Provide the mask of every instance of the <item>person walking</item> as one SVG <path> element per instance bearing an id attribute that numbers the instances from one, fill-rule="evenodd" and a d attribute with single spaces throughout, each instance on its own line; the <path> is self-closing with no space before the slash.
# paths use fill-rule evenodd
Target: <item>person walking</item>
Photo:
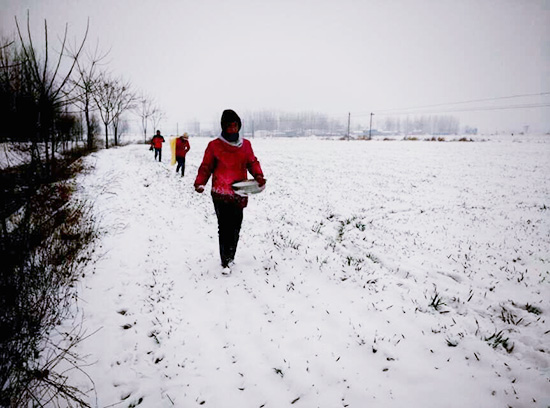
<path id="1" fill-rule="evenodd" d="M 243 217 L 243 209 L 247 206 L 248 197 L 237 195 L 233 189 L 232 183 L 247 180 L 247 169 L 257 182 L 259 187 L 263 188 L 266 183 L 259 161 L 255 156 L 250 142 L 239 134 L 241 127 L 241 120 L 235 111 L 228 109 L 223 112 L 221 119 L 221 135 L 216 139 L 210 142 L 207 147 L 194 184 L 195 190 L 199 193 L 204 192 L 206 184 L 212 174 L 212 183 L 211 194 L 218 223 L 219 247 L 222 268 L 227 268 L 232 264 L 235 256 Z"/>
<path id="2" fill-rule="evenodd" d="M 162 154 L 162 145 L 165 141 L 164 137 L 161 134 L 160 130 L 156 130 L 156 134 L 152 139 L 151 144 L 153 147 L 155 151 L 155 159 L 156 161 L 158 155 L 158 161 L 161 162 Z"/>
<path id="3" fill-rule="evenodd" d="M 175 152 L 175 156 L 177 163 L 176 173 L 178 173 L 181 167 L 181 176 L 184 177 L 185 169 L 185 158 L 188 151 L 190 150 L 189 137 L 187 133 L 184 133 L 183 135 L 176 139 Z"/>

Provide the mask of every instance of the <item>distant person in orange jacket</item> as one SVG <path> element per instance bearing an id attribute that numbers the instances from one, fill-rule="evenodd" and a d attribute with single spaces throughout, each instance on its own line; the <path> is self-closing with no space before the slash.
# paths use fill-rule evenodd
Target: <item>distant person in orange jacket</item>
<path id="1" fill-rule="evenodd" d="M 183 135 L 176 139 L 175 156 L 177 163 L 176 173 L 178 173 L 181 167 L 181 176 L 184 177 L 185 167 L 185 158 L 188 151 L 190 150 L 189 137 L 187 133 L 184 133 Z"/>
<path id="2" fill-rule="evenodd" d="M 155 159 L 156 161 L 158 155 L 158 161 L 161 162 L 162 152 L 162 145 L 165 141 L 164 137 L 161 134 L 160 130 L 156 130 L 156 134 L 152 139 L 151 144 L 153 147 L 155 151 Z"/>
<path id="3" fill-rule="evenodd" d="M 201 194 L 204 190 L 207 182 L 212 174 L 212 186 L 211 193 L 218 221 L 219 247 L 222 267 L 227 268 L 232 264 L 236 251 L 243 218 L 243 209 L 247 206 L 248 198 L 236 194 L 232 186 L 233 183 L 247 180 L 247 169 L 262 188 L 266 182 L 259 162 L 255 156 L 249 140 L 243 138 L 239 133 L 241 126 L 241 121 L 238 115 L 232 110 L 224 110 L 221 119 L 221 125 L 222 131 L 219 137 L 208 144 L 194 184 L 195 190 Z"/>

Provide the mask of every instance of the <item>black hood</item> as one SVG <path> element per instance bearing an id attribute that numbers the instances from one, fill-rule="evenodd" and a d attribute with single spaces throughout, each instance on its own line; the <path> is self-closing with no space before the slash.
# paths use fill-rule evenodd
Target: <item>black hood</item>
<path id="1" fill-rule="evenodd" d="M 240 131 L 241 127 L 242 126 L 240 117 L 238 116 L 236 112 L 230 109 L 223 111 L 221 119 L 221 124 L 222 132 L 226 133 L 225 132 L 227 128 L 230 123 L 237 122 L 239 131 Z"/>

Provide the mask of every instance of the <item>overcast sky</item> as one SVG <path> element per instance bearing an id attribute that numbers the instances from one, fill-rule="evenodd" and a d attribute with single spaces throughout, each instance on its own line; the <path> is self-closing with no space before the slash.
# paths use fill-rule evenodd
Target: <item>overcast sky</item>
<path id="1" fill-rule="evenodd" d="M 223 109 L 232 108 L 240 113 L 265 109 L 288 111 L 318 111 L 343 119 L 351 112 L 353 122 L 367 120 L 370 112 L 380 121 L 384 110 L 436 105 L 430 112 L 471 108 L 480 104 L 441 105 L 473 100 L 550 92 L 550 0 L 195 0 L 171 1 L 111 0 L 0 0 L 0 27 L 4 35 L 14 33 L 14 16 L 24 23 L 28 9 L 35 37 L 40 37 L 46 18 L 51 38 L 62 33 L 66 22 L 69 26 L 69 35 L 73 40 L 82 37 L 88 17 L 90 21 L 89 45 L 110 51 L 108 68 L 114 74 L 130 80 L 134 87 L 153 96 L 167 115 L 164 134 L 173 133 L 178 122 L 180 131 L 186 122 L 196 118 L 204 123 L 217 121 Z M 550 107 L 459 113 L 449 113 L 460 117 L 462 125 L 476 125 L 485 130 L 520 130 L 527 124 L 533 130 L 550 131 Z M 502 99 L 481 105 L 506 107 L 527 104 L 550 104 L 548 94 L 536 97 Z"/>

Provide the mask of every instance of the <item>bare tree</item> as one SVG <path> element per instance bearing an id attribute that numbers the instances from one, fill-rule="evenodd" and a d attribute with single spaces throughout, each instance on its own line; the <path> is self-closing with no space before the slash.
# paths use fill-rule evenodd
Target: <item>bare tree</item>
<path id="1" fill-rule="evenodd" d="M 96 85 L 93 96 L 98 108 L 105 131 L 105 147 L 109 148 L 109 126 L 113 124 L 114 130 L 114 143 L 118 146 L 117 133 L 120 119 L 122 114 L 126 111 L 133 108 L 137 99 L 131 89 L 130 83 L 120 78 L 116 79 L 111 77 L 104 72 Z"/>
<path id="2" fill-rule="evenodd" d="M 106 73 L 102 73 L 95 86 L 92 94 L 100 115 L 100 118 L 104 126 L 105 136 L 105 148 L 109 149 L 109 127 L 112 123 L 113 119 L 113 113 L 115 109 L 115 98 L 116 90 L 114 86 L 113 81 Z"/>
<path id="3" fill-rule="evenodd" d="M 141 125 L 144 137 L 144 142 L 147 142 L 147 129 L 149 121 L 155 113 L 156 109 L 153 99 L 146 95 L 142 94 L 139 99 L 136 105 L 136 114 L 140 117 L 141 121 Z"/>
<path id="4" fill-rule="evenodd" d="M 161 122 L 165 117 L 165 113 L 157 107 L 155 107 L 153 113 L 151 117 L 153 123 L 153 127 L 155 131 L 158 130 L 159 126 Z"/>
<path id="5" fill-rule="evenodd" d="M 114 141 L 115 145 L 118 145 L 118 140 L 121 121 L 121 117 L 126 111 L 134 109 L 138 100 L 138 98 L 132 90 L 129 82 L 120 79 L 114 83 L 116 91 L 114 97 L 115 97 L 113 115 L 113 121 L 112 121 L 114 132 Z"/>
<path id="6" fill-rule="evenodd" d="M 75 104 L 84 115 L 86 125 L 87 143 L 88 149 L 92 149 L 94 144 L 95 128 L 93 123 L 92 114 L 97 108 L 93 97 L 93 93 L 99 80 L 99 76 L 98 67 L 103 59 L 107 56 L 108 52 L 104 53 L 100 53 L 97 44 L 93 54 L 86 53 L 87 59 L 86 63 L 81 63 L 77 58 L 77 79 L 73 81 L 77 89 L 77 94 L 74 100 Z"/>
<path id="7" fill-rule="evenodd" d="M 50 66 L 47 21 L 44 21 L 44 35 L 45 43 L 43 59 L 38 58 L 32 39 L 29 14 L 27 14 L 27 35 L 24 39 L 17 17 L 15 19 L 18 37 L 21 43 L 21 48 L 24 59 L 24 69 L 31 81 L 30 95 L 34 100 L 37 110 L 36 124 L 37 128 L 36 136 L 33 138 L 32 159 L 35 166 L 41 161 L 38 151 L 38 142 L 44 142 L 46 160 L 47 174 L 51 174 L 55 159 L 54 155 L 57 143 L 54 130 L 56 114 L 69 102 L 67 95 L 71 93 L 73 89 L 67 89 L 70 84 L 70 78 L 82 51 L 88 34 L 89 24 L 87 24 L 83 40 L 72 55 L 72 61 L 64 74 L 59 73 L 63 59 L 69 54 L 66 46 L 68 30 L 68 25 L 66 25 L 57 59 L 52 67 Z M 49 144 L 51 144 L 51 156 L 50 153 Z"/>
<path id="8" fill-rule="evenodd" d="M 105 136 L 105 148 L 109 149 L 109 126 L 112 122 L 113 118 L 114 105 L 113 105 L 115 89 L 107 76 L 107 74 L 103 73 L 95 85 L 94 90 L 92 94 L 98 108 L 101 120 L 104 126 Z"/>

